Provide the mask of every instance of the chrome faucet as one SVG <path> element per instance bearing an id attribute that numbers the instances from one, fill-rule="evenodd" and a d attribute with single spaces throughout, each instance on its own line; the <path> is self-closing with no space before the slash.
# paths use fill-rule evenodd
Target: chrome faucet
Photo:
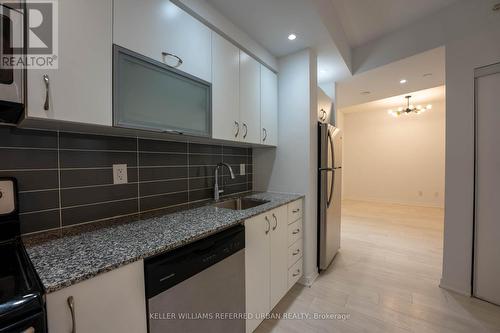
<path id="1" fill-rule="evenodd" d="M 223 166 L 227 167 L 230 173 L 231 179 L 235 179 L 235 176 L 233 171 L 230 165 L 226 163 L 218 163 L 215 169 L 215 178 L 214 193 L 214 197 L 215 201 L 218 201 L 220 197 L 220 194 L 224 192 L 223 190 L 219 190 L 218 177 L 218 172 L 219 168 Z"/>

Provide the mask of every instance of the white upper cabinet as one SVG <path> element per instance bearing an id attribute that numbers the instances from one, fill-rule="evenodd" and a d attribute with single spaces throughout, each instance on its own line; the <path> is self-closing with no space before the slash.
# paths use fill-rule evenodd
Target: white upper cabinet
<path id="1" fill-rule="evenodd" d="M 27 117 L 66 121 L 97 125 L 112 126 L 112 0 L 61 0 L 56 2 L 58 7 L 58 32 L 59 36 L 58 69 L 45 70 L 41 69 L 28 69 Z"/>
<path id="2" fill-rule="evenodd" d="M 240 50 L 240 132 L 240 141 L 250 143 L 258 144 L 261 142 L 260 129 L 261 111 L 260 100 L 261 90 L 260 65 L 256 60 Z"/>
<path id="3" fill-rule="evenodd" d="M 233 141 L 237 141 L 241 137 L 239 107 L 239 84 L 240 74 L 239 70 L 240 60 L 240 52 L 238 48 L 222 37 L 215 33 L 212 33 L 212 66 L 213 70 L 212 77 L 212 134 L 213 138 Z"/>
<path id="4" fill-rule="evenodd" d="M 128 0 L 114 0 L 113 17 L 113 42 L 116 44 L 158 61 L 162 62 L 170 66 L 176 66 L 180 70 L 209 82 L 212 78 L 211 47 L 211 30 L 206 26 L 167 0 L 150 0 L 146 1 Z"/>
<path id="5" fill-rule="evenodd" d="M 261 143 L 267 145 L 274 146 L 278 146 L 278 80 L 277 75 L 261 64 Z"/>

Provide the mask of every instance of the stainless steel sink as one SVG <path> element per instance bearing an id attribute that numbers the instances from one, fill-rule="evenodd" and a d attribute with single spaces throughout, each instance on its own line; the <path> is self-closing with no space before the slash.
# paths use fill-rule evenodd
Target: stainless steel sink
<path id="1" fill-rule="evenodd" d="M 214 207 L 223 208 L 234 210 L 244 210 L 256 207 L 264 204 L 270 202 L 266 200 L 255 199 L 251 198 L 233 198 L 235 199 L 230 199 L 214 203 L 213 205 Z"/>

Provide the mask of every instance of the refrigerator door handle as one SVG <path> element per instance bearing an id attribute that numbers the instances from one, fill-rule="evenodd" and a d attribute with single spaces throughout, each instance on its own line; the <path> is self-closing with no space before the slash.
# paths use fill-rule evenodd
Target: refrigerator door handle
<path id="1" fill-rule="evenodd" d="M 330 207 L 332 199 L 333 199 L 334 185 L 334 178 L 335 178 L 334 174 L 332 174 L 331 179 L 330 191 L 329 196 L 327 203 L 327 208 Z M 332 163 L 334 164 L 335 158 L 334 147 L 334 143 L 331 134 L 331 133 L 328 129 L 328 138 L 330 145 L 331 154 L 332 158 Z M 333 172 L 335 169 L 333 164 L 332 167 L 328 169 L 331 169 Z"/>

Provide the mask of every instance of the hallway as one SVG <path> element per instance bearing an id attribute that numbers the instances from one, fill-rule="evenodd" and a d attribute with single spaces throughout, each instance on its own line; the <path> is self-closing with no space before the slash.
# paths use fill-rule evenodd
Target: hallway
<path id="1" fill-rule="evenodd" d="M 286 313 L 325 313 L 344 314 L 343 318 L 320 320 L 269 319 L 261 324 L 257 332 L 441 332 L 500 332 L 500 308 L 485 302 L 446 291 L 438 287 L 441 276 L 443 225 L 443 209 L 427 208 L 349 201 L 343 203 L 342 247 L 332 266 L 318 278 L 312 288 L 296 285 L 274 310 L 273 314 Z"/>

